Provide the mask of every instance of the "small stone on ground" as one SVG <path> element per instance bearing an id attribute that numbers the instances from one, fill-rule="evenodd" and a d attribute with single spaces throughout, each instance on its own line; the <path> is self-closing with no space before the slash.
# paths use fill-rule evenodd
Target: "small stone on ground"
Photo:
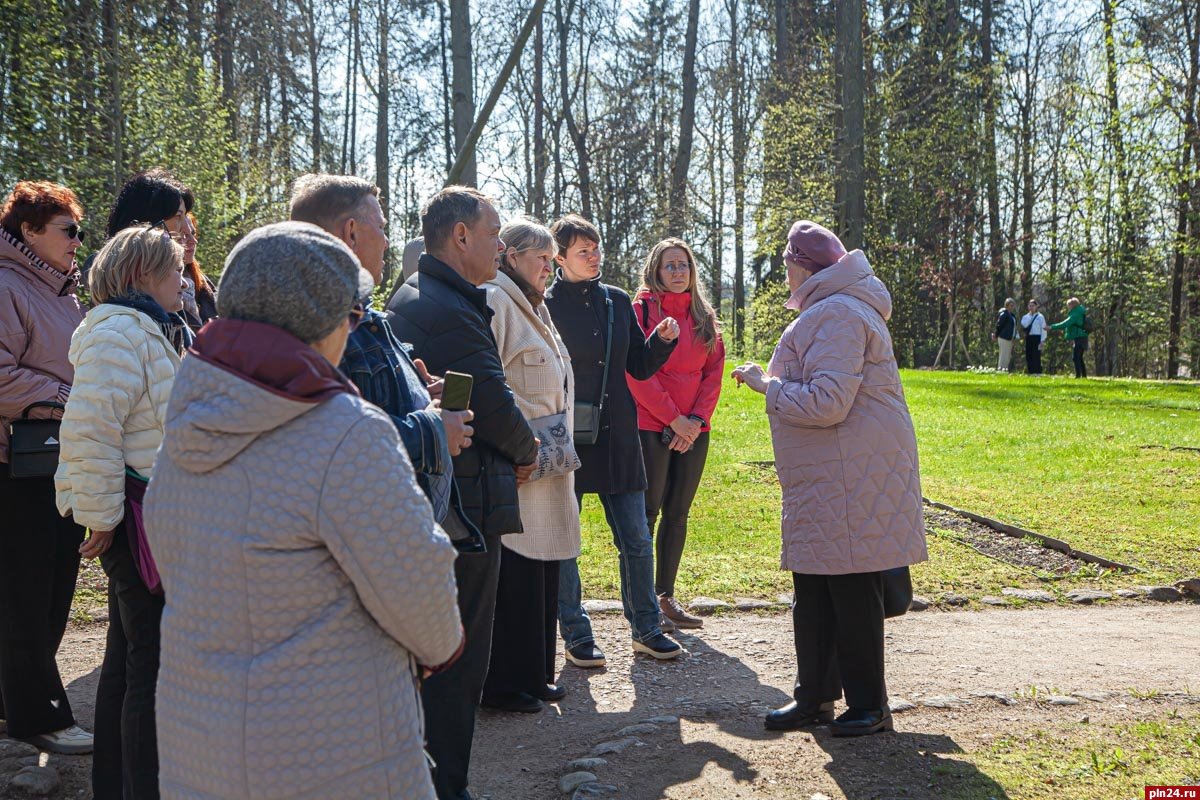
<path id="1" fill-rule="evenodd" d="M 597 780 L 597 776 L 592 773 L 584 771 L 579 771 L 566 774 L 561 777 L 558 783 L 560 791 L 565 794 L 569 794 L 573 792 L 580 786 Z"/>
<path id="2" fill-rule="evenodd" d="M 1015 587 L 1005 587 L 1000 591 L 1003 595 L 1027 601 L 1045 603 L 1051 603 L 1055 601 L 1055 596 L 1050 592 L 1042 590 L 1030 589 L 1026 589 Z"/>

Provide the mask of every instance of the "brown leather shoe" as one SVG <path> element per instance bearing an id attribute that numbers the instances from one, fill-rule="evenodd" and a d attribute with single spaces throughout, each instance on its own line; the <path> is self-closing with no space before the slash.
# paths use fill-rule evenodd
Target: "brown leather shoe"
<path id="1" fill-rule="evenodd" d="M 688 614 L 679 602 L 672 595 L 660 595 L 658 599 L 660 609 L 663 615 L 674 623 L 675 627 L 681 629 L 688 629 L 699 628 L 703 626 L 703 619 Z"/>
<path id="2" fill-rule="evenodd" d="M 659 627 L 664 634 L 675 633 L 676 627 L 672 620 L 660 613 Z"/>

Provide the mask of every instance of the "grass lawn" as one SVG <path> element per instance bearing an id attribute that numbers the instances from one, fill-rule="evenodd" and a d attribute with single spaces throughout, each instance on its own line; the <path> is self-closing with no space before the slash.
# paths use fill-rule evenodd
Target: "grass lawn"
<path id="1" fill-rule="evenodd" d="M 1169 450 L 1173 447 L 1200 448 L 1200 384 L 948 372 L 906 371 L 901 373 L 917 432 L 925 497 L 1068 541 L 1075 548 L 1140 568 L 1144 575 L 1094 574 L 1048 582 L 1034 573 L 984 557 L 934 528 L 929 529 L 930 561 L 914 569 L 915 591 L 930 597 L 949 590 L 975 598 L 1012 585 L 1066 590 L 1082 584 L 1111 588 L 1166 582 L 1200 573 L 1200 450 Z M 706 473 L 693 508 L 677 593 L 685 601 L 695 596 L 772 598 L 791 589 L 789 575 L 779 570 L 779 488 L 772 470 L 746 465 L 774 459 L 762 397 L 727 380 L 716 415 Z M 585 597 L 619 598 L 616 552 L 598 502 L 589 496 L 584 505 L 582 572 Z"/>

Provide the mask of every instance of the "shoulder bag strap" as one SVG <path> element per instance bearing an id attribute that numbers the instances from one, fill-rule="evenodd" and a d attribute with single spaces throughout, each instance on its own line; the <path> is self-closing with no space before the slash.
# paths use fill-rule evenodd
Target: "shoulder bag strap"
<path id="1" fill-rule="evenodd" d="M 61 410 L 65 410 L 65 406 L 61 403 L 54 401 L 36 401 L 27 406 L 23 411 L 21 415 L 21 419 L 27 419 L 30 411 L 35 408 L 44 407 Z"/>
<path id="2" fill-rule="evenodd" d="M 605 396 L 608 377 L 608 370 L 611 353 L 614 317 L 613 304 L 607 286 L 600 284 L 605 298 L 607 309 L 607 332 L 603 370 L 602 383 L 598 400 L 596 404 L 597 408 L 602 408 Z"/>

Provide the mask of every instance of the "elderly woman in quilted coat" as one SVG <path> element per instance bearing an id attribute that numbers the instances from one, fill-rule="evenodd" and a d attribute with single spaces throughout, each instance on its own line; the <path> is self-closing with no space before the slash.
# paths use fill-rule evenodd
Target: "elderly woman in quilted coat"
<path id="1" fill-rule="evenodd" d="M 834 736 L 864 735 L 893 729 L 884 677 L 883 571 L 916 563 L 927 559 L 915 436 L 886 323 L 892 309 L 890 295 L 859 250 L 847 253 L 835 234 L 814 223 L 802 220 L 792 227 L 784 257 L 791 296 L 786 306 L 801 313 L 783 334 L 766 371 L 752 362 L 734 369 L 734 378 L 766 396 L 777 470 L 782 487 L 782 566 L 794 573 L 793 619 L 798 668 L 793 702 L 766 715 L 766 728 L 785 731 L 831 721 Z M 848 710 L 834 720 L 834 702 L 844 693 Z"/>
<path id="2" fill-rule="evenodd" d="M 436 523 L 393 423 L 385 413 L 364 401 L 336 367 L 352 325 L 363 314 L 358 302 L 374 283 L 347 245 L 314 225 L 287 221 L 253 231 L 232 250 L 219 286 L 219 318 L 204 326 L 179 372 L 167 412 L 165 436 L 147 496 L 146 527 L 165 588 L 159 699 L 160 784 L 163 798 L 395 798 L 433 800 L 434 790 L 423 750 L 423 721 L 418 693 L 418 664 L 438 665 L 453 657 L 462 640 L 453 570 L 456 550 Z"/>

